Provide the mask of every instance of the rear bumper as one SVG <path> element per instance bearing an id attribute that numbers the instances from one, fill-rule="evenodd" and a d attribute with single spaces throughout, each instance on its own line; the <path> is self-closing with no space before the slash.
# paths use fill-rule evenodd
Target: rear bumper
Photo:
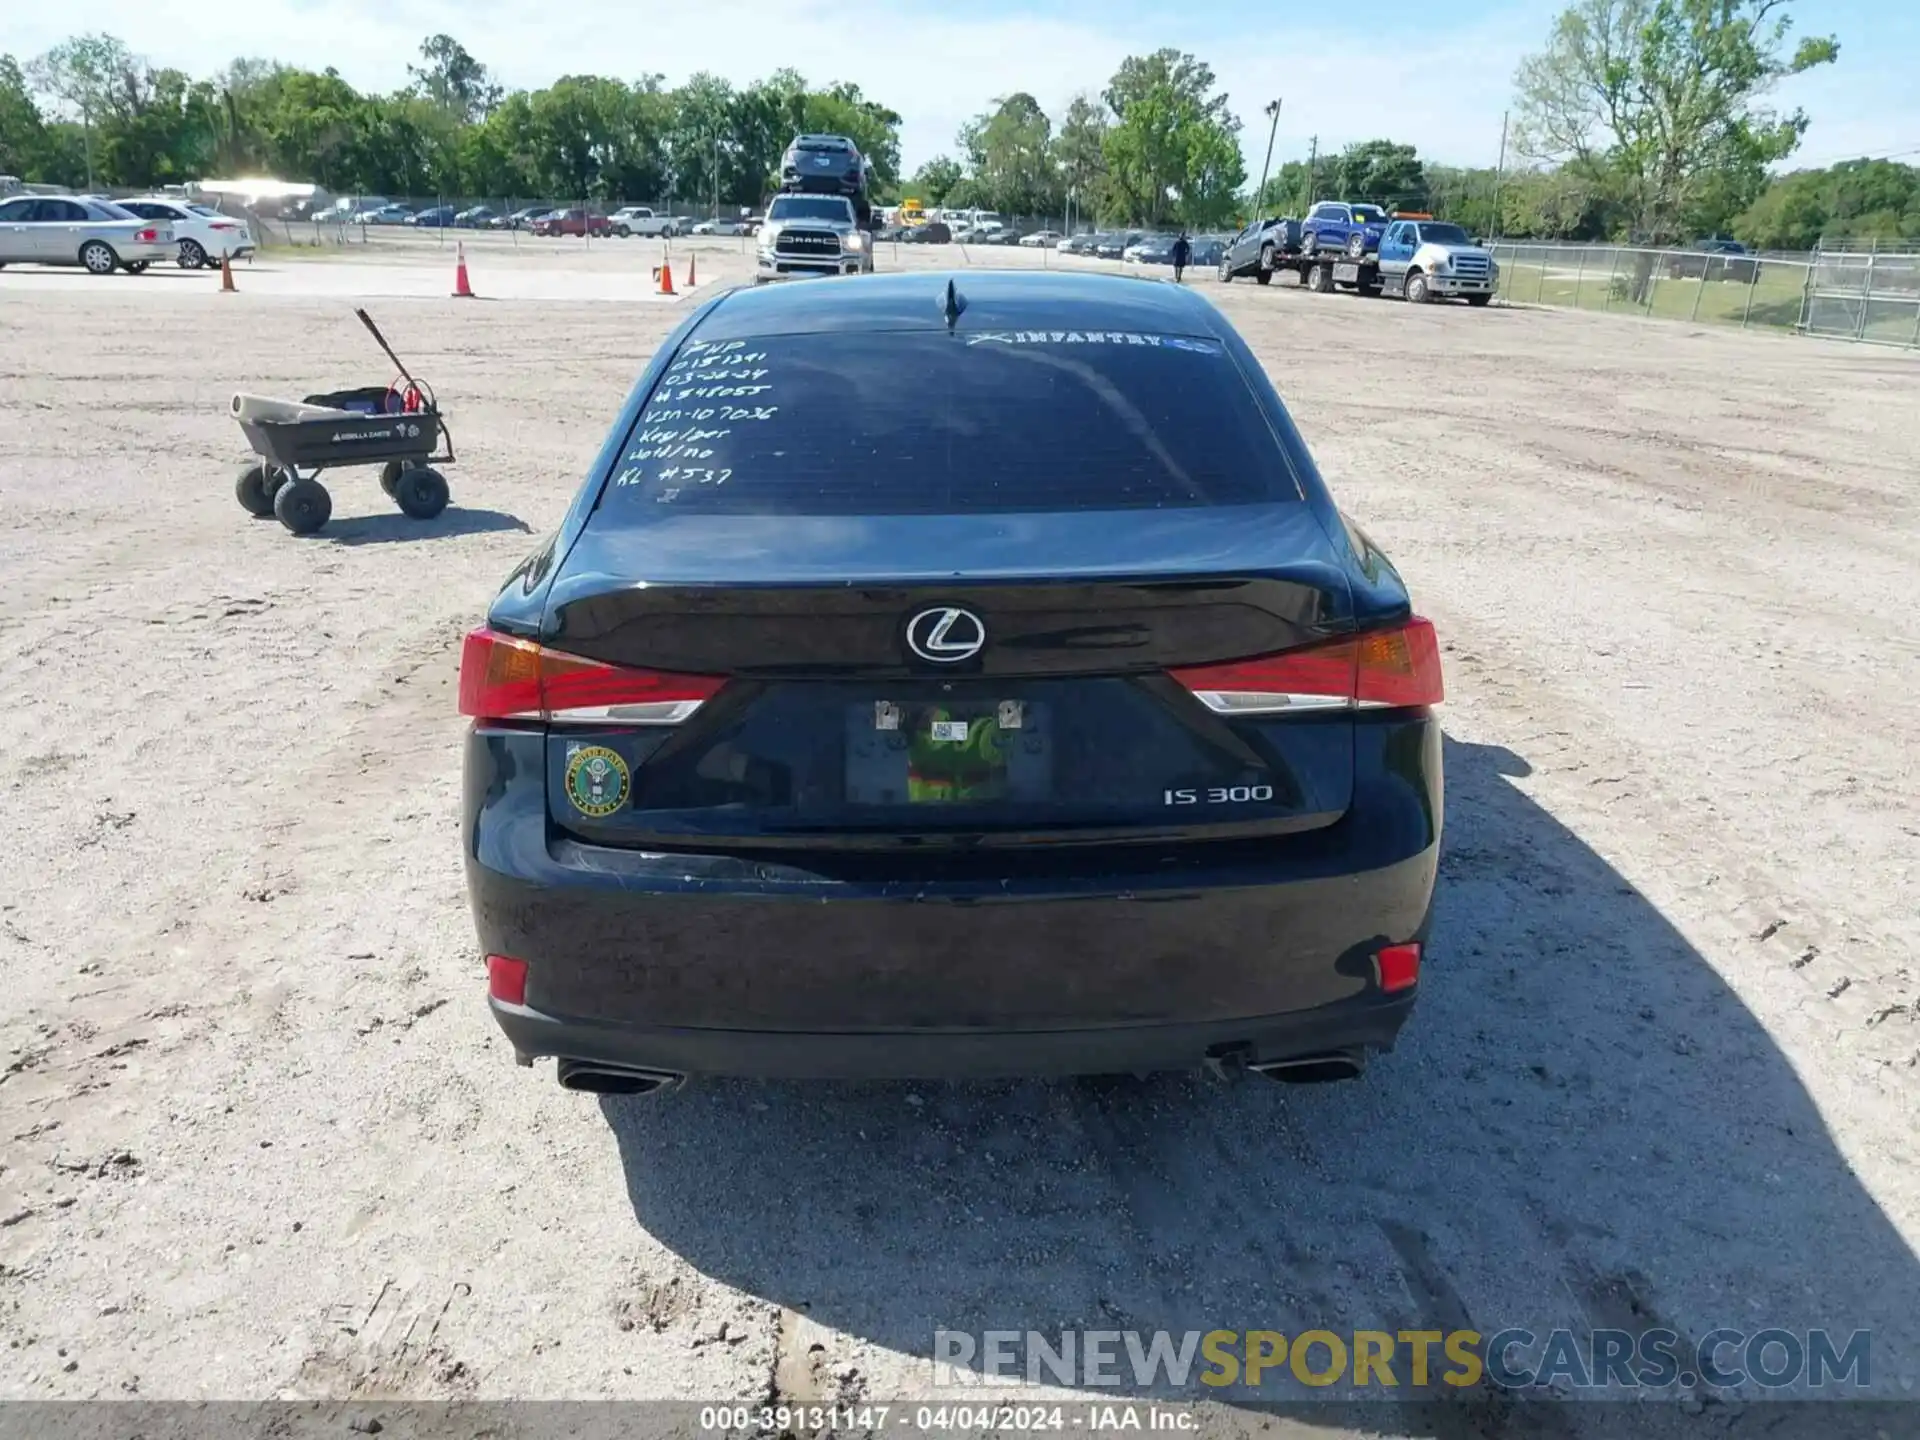
<path id="1" fill-rule="evenodd" d="M 1412 1005 L 1410 992 L 1381 992 L 1373 959 L 1381 946 L 1427 937 L 1441 825 L 1439 724 L 1429 716 L 1398 714 L 1355 724 L 1355 798 L 1343 820 L 1320 830 L 1205 847 L 1113 846 L 1095 852 L 800 856 L 665 854 L 582 843 L 548 820 L 543 735 L 507 730 L 476 730 L 467 741 L 465 842 L 469 891 L 481 951 L 527 961 L 525 1005 L 494 1005 L 496 1019 L 522 1055 L 554 1055 L 696 1074 L 929 1078 L 1183 1068 L 1230 1048 L 1252 1063 L 1332 1050 L 1389 1046 Z"/>
<path id="2" fill-rule="evenodd" d="M 1045 1031 L 806 1032 L 616 1025 L 551 1015 L 490 1000 L 493 1016 L 521 1058 L 560 1057 L 684 1075 L 747 1077 L 790 1080 L 983 1079 L 1133 1073 L 1194 1069 L 1212 1061 L 1247 1065 L 1327 1053 L 1388 1051 L 1413 1008 L 1413 991 L 1385 997 L 1368 997 L 1303 1013 L 1201 1023 L 1094 1027 Z"/>

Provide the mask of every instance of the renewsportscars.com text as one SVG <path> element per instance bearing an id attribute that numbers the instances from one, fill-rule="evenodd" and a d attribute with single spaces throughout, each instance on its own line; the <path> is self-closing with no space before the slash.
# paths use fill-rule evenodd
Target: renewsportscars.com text
<path id="1" fill-rule="evenodd" d="M 1862 1391 L 1871 1385 L 1871 1331 L 1714 1330 L 1696 1342 L 1669 1329 L 1536 1332 L 1514 1327 L 1487 1335 L 1469 1330 L 1333 1331 L 1319 1328 L 1290 1335 L 1275 1331 L 1035 1331 L 935 1332 L 934 1384 L 941 1388 L 1012 1384 L 1168 1389 L 1282 1386 L 1384 1388 L 1468 1387 L 1605 1389 L 1842 1387 Z"/>

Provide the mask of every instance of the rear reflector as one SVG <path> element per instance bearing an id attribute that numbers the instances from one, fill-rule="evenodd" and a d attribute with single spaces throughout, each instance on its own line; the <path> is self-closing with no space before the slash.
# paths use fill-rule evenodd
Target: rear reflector
<path id="1" fill-rule="evenodd" d="M 1230 715 L 1419 706 L 1440 704 L 1444 691 L 1437 639 L 1431 622 L 1417 616 L 1402 626 L 1274 655 L 1207 666 L 1176 669 L 1171 674 L 1214 712 Z"/>
<path id="2" fill-rule="evenodd" d="M 487 958 L 489 994 L 492 999 L 508 1004 L 524 1005 L 528 968 L 527 962 L 509 956 L 489 954 Z"/>
<path id="3" fill-rule="evenodd" d="M 689 717 L 726 682 L 721 677 L 695 676 L 612 665 L 544 647 L 536 643 L 482 628 L 469 632 L 463 646 L 459 687 L 459 712 L 481 720 L 528 720 L 558 723 L 677 724 Z"/>
<path id="4" fill-rule="evenodd" d="M 1418 980 L 1422 949 L 1417 942 L 1383 947 L 1377 954 L 1380 988 L 1388 993 L 1412 988 Z"/>

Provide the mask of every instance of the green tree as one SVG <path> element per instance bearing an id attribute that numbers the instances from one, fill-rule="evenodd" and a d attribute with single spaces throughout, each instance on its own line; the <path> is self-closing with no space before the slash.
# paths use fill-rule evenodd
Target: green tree
<path id="1" fill-rule="evenodd" d="M 30 62 L 27 73 L 36 90 L 51 97 L 78 116 L 84 140 L 88 189 L 97 186 L 94 150 L 95 128 L 102 116 L 116 80 L 136 64 L 125 43 L 109 35 L 100 33 L 70 38 Z"/>
<path id="2" fill-rule="evenodd" d="M 1846 161 L 1823 170 L 1799 171 L 1776 179 L 1733 224 L 1735 236 L 1759 249 L 1812 250 L 1824 239 L 1849 238 L 1899 242 L 1920 239 L 1920 169 L 1880 158 Z"/>
<path id="3" fill-rule="evenodd" d="M 1240 190 L 1246 178 L 1238 140 L 1233 132 L 1219 125 L 1207 124 L 1189 128 L 1184 174 L 1172 188 L 1174 218 L 1186 229 L 1210 229 L 1227 222 L 1239 207 Z"/>
<path id="4" fill-rule="evenodd" d="M 502 88 L 493 83 L 487 67 L 478 61 L 454 38 L 443 33 L 431 36 L 422 42 L 419 52 L 424 64 L 408 67 L 418 93 L 468 124 L 483 119 L 502 99 Z"/>
<path id="5" fill-rule="evenodd" d="M 1307 162 L 1300 160 L 1284 161 L 1269 178 L 1263 195 L 1253 198 L 1248 215 L 1257 210 L 1262 217 L 1301 216 L 1308 205 L 1309 169 Z"/>
<path id="6" fill-rule="evenodd" d="M 1341 198 L 1375 203 L 1390 208 L 1423 209 L 1429 200 L 1427 175 L 1414 147 L 1384 139 L 1375 139 L 1351 145 L 1329 162 L 1329 187 Z"/>
<path id="7" fill-rule="evenodd" d="M 1108 167 L 1104 148 L 1111 119 L 1100 101 L 1082 93 L 1071 100 L 1053 141 L 1054 165 L 1064 195 L 1071 198 L 1075 214 L 1103 214 L 1108 204 Z"/>
<path id="8" fill-rule="evenodd" d="M 50 157 L 48 129 L 28 87 L 24 74 L 13 56 L 0 53 L 0 173 L 10 174 L 29 181 L 44 180 L 44 166 Z"/>
<path id="9" fill-rule="evenodd" d="M 1517 75 L 1519 153 L 1565 166 L 1618 200 L 1632 236 L 1657 241 L 1679 240 L 1738 209 L 1762 190 L 1767 167 L 1787 157 L 1798 145 L 1808 122 L 1799 109 L 1782 116 L 1760 103 L 1777 80 L 1835 60 L 1839 45 L 1831 38 L 1806 38 L 1788 55 L 1785 48 L 1791 25 L 1782 0 L 1580 0 L 1557 18 L 1545 50 L 1523 61 Z"/>
<path id="10" fill-rule="evenodd" d="M 215 166 L 224 122 L 219 97 L 209 82 L 195 82 L 176 69 L 149 69 L 144 62 L 132 60 L 107 93 L 104 114 L 97 127 L 97 156 L 103 180 L 113 184 L 148 187 L 202 178 Z"/>
<path id="11" fill-rule="evenodd" d="M 1176 217 L 1197 225 L 1244 181 L 1244 166 L 1238 158 L 1238 121 L 1227 108 L 1227 96 L 1216 93 L 1212 69 L 1189 54 L 1166 47 L 1148 56 L 1125 59 L 1102 97 L 1115 118 L 1102 143 L 1109 174 L 1108 212 L 1116 217 L 1163 225 Z"/>
<path id="12" fill-rule="evenodd" d="M 1041 215 L 1055 212 L 1060 192 L 1051 146 L 1052 124 L 1033 96 L 1021 91 L 996 102 L 994 110 L 977 117 L 962 130 L 960 137 L 977 190 L 985 197 L 988 207 L 1013 215 Z"/>
<path id="13" fill-rule="evenodd" d="M 671 94 L 671 121 L 664 141 L 673 194 L 718 204 L 721 192 L 733 194 L 739 181 L 735 129 L 739 99 L 730 83 L 715 73 L 700 71 Z"/>
<path id="14" fill-rule="evenodd" d="M 927 206 L 940 206 L 962 181 L 965 173 L 960 163 L 950 157 L 940 156 L 924 163 L 906 183 L 906 191 Z"/>
<path id="15" fill-rule="evenodd" d="M 713 196 L 716 146 L 721 201 L 752 205 L 773 190 L 782 151 L 796 131 L 849 134 L 872 161 L 879 190 L 897 181 L 900 115 L 846 82 L 816 88 L 786 69 L 738 92 L 714 74 L 697 75 L 673 92 L 654 74 L 630 82 L 593 75 L 564 76 L 541 90 L 506 92 L 458 41 L 441 33 L 425 39 L 408 88 L 390 95 L 361 94 L 333 71 L 313 72 L 262 59 L 244 59 L 205 79 L 150 65 L 110 35 L 70 38 L 24 68 L 0 56 L 0 171 L 62 183 L 146 185 L 250 171 L 315 182 L 338 194 L 620 200 Z"/>

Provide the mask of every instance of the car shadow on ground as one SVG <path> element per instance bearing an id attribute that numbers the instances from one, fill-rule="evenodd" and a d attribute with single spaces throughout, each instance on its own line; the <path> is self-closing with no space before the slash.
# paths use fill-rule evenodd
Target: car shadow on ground
<path id="1" fill-rule="evenodd" d="M 933 1357 L 935 1330 L 1128 1330 L 1528 1330 L 1673 1329 L 1685 1349 L 1718 1328 L 1852 1331 L 1872 1329 L 1871 1394 L 1903 1398 L 1916 1376 L 1917 1258 L 1840 1153 L 1786 1054 L 1690 943 L 1619 873 L 1521 789 L 1528 765 L 1508 750 L 1447 740 L 1447 834 L 1430 967 L 1417 1012 L 1398 1049 L 1354 1083 L 1296 1089 L 1258 1080 L 1225 1086 L 1184 1077 L 1105 1082 L 803 1086 L 708 1083 L 660 1098 L 604 1100 L 639 1225 L 694 1266 L 727 1284 L 909 1357 Z M 1686 1421 L 1682 1406 L 1519 1405 L 1481 1385 L 1461 1402 L 1309 1408 L 1306 1419 L 1392 1435 L 1548 1435 L 1647 1433 Z M 1817 1434 L 1914 1433 L 1918 1404 L 1892 1423 L 1810 1406 L 1768 1406 L 1762 1429 L 1793 1419 Z M 1341 1392 L 1213 1390 L 1192 1383 L 1176 1394 L 1244 1404 Z M 1161 1393 L 1132 1379 L 1098 1398 Z"/>
<path id="2" fill-rule="evenodd" d="M 516 516 L 489 509 L 472 509 L 451 506 L 433 520 L 416 520 L 399 513 L 334 518 L 312 538 L 343 545 L 353 545 L 440 540 L 464 535 L 510 531 L 531 534 L 531 527 Z"/>

